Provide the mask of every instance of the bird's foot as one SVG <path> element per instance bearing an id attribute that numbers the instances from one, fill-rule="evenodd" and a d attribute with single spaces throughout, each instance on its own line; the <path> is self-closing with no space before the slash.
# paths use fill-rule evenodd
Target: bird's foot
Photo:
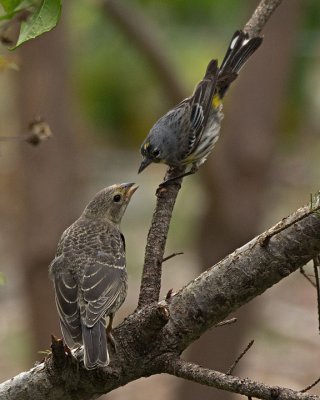
<path id="1" fill-rule="evenodd" d="M 174 182 L 184 178 L 185 177 L 193 174 L 199 169 L 193 166 L 189 171 L 183 173 L 169 178 L 165 180 L 159 185 L 159 189 L 163 188 Z"/>

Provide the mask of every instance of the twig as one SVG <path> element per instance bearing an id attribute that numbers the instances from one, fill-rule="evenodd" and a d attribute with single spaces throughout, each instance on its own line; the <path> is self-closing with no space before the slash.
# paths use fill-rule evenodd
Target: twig
<path id="1" fill-rule="evenodd" d="M 232 319 L 222 321 L 216 324 L 215 327 L 219 327 L 231 324 L 233 324 L 237 322 L 237 318 L 230 318 Z"/>
<path id="2" fill-rule="evenodd" d="M 0 141 L 6 141 L 4 142 L 13 141 L 23 141 L 28 143 L 34 146 L 36 146 L 40 143 L 52 137 L 52 133 L 49 125 L 42 117 L 38 117 L 30 121 L 28 128 L 29 132 L 23 135 L 13 136 L 0 136 Z"/>
<path id="3" fill-rule="evenodd" d="M 165 300 L 168 301 L 172 296 L 173 292 L 173 288 L 169 289 L 165 297 Z"/>
<path id="4" fill-rule="evenodd" d="M 183 252 L 176 252 L 178 253 L 173 253 L 170 255 L 163 258 L 162 263 L 169 260 L 174 257 L 179 255 L 183 255 L 185 253 Z"/>
<path id="5" fill-rule="evenodd" d="M 254 397 L 265 400 L 319 400 L 320 397 L 316 395 L 307 394 L 283 387 L 271 386 L 245 378 L 236 377 L 232 375 L 228 375 L 220 372 L 201 367 L 201 366 L 181 359 L 177 357 L 168 355 L 163 364 L 163 368 L 162 372 L 202 384 L 231 392 L 241 394 L 251 398 Z"/>
<path id="6" fill-rule="evenodd" d="M 316 285 L 305 272 L 303 267 L 302 267 L 298 270 L 300 270 L 300 272 L 309 283 L 314 287 L 316 287 Z"/>
<path id="7" fill-rule="evenodd" d="M 308 391 L 318 384 L 320 381 L 320 377 L 311 384 L 304 389 L 300 391 L 302 392 L 300 393 L 304 393 Z"/>
<path id="8" fill-rule="evenodd" d="M 270 239 L 275 235 L 285 230 L 289 227 L 291 226 L 298 221 L 299 221 L 299 217 L 295 220 L 291 220 L 291 219 L 292 218 L 288 217 L 287 218 L 283 218 L 277 225 L 270 230 L 264 233 L 264 234 L 260 239 L 260 244 L 262 247 L 266 247 L 269 243 Z M 314 209 L 312 208 L 308 211 L 308 215 L 310 215 L 319 210 L 319 205 L 318 207 Z M 300 218 L 300 220 L 304 218 L 303 214 Z"/>
<path id="9" fill-rule="evenodd" d="M 320 259 L 319 255 L 313 259 L 314 269 L 316 285 L 317 295 L 317 302 L 318 320 L 318 328 L 320 334 L 320 288 L 319 275 L 319 271 L 318 269 L 320 265 Z"/>
<path id="10" fill-rule="evenodd" d="M 261 0 L 261 1 L 250 19 L 244 27 L 244 31 L 248 33 L 250 37 L 259 35 L 264 26 L 275 10 L 281 4 L 282 0 Z"/>
<path id="11" fill-rule="evenodd" d="M 244 350 L 238 357 L 231 366 L 227 372 L 227 375 L 231 375 L 233 372 L 235 368 L 239 362 L 252 346 L 254 344 L 254 340 L 251 340 L 247 346 Z"/>

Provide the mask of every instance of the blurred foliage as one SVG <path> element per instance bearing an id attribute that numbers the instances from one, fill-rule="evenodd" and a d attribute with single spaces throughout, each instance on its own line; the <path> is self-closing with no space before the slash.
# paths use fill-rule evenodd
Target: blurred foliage
<path id="1" fill-rule="evenodd" d="M 116 144 L 136 146 L 144 137 L 154 122 L 169 107 L 169 101 L 157 79 L 144 57 L 129 40 L 98 7 L 94 8 L 90 3 L 84 0 L 71 4 L 72 43 L 81 43 L 81 46 L 73 46 L 74 65 L 72 74 L 75 92 L 80 99 L 81 113 L 90 120 L 98 134 L 107 135 Z M 186 82 L 187 90 L 191 92 L 196 82 L 200 80 L 208 62 L 214 56 L 221 56 L 229 39 L 230 33 L 239 26 L 239 22 L 245 19 L 246 10 L 237 0 L 217 1 L 202 0 L 195 2 L 178 0 L 166 1 L 139 0 L 130 2 L 140 9 L 154 27 L 155 35 L 167 50 L 175 68 L 181 75 L 181 80 Z M 225 22 L 226 7 L 232 10 Z"/>
<path id="2" fill-rule="evenodd" d="M 71 8 L 70 22 L 72 39 L 73 46 L 73 83 L 83 117 L 88 118 L 96 133 L 119 145 L 137 146 L 145 136 L 152 125 L 170 106 L 169 100 L 160 83 L 143 56 L 135 46 L 99 8 L 86 0 L 80 0 L 70 4 Z M 200 0 L 196 2 L 181 0 L 132 0 L 129 4 L 139 8 L 154 29 L 154 33 L 168 53 L 174 67 L 185 84 L 187 93 L 191 93 L 195 84 L 200 80 L 208 62 L 213 57 L 221 58 L 233 31 L 241 27 L 245 23 L 254 1 L 240 2 L 236 0 Z M 283 108 L 283 142 L 294 142 L 295 134 L 298 122 L 315 95 L 308 90 L 305 79 L 311 60 L 313 64 L 317 53 L 315 49 L 319 42 L 320 1 L 316 0 L 309 0 L 304 3 L 304 19 L 301 27 L 297 34 L 297 44 L 296 55 L 290 75 L 291 83 L 288 89 L 288 99 Z"/>
<path id="3" fill-rule="evenodd" d="M 305 3 L 305 8 L 300 29 L 296 33 L 296 47 L 295 52 L 296 56 L 292 65 L 290 80 L 287 93 L 287 100 L 284 104 L 282 123 L 283 139 L 285 146 L 290 149 L 295 142 L 295 138 L 299 133 L 299 120 L 303 123 L 310 118 L 310 113 L 313 107 L 312 104 L 317 104 L 317 97 L 319 98 L 320 94 L 316 89 L 318 85 L 310 84 L 307 80 L 316 78 L 310 71 L 316 66 L 317 71 L 319 71 L 320 27 L 320 2 L 317 0 L 310 0 Z M 319 111 L 316 111 L 317 116 Z"/>

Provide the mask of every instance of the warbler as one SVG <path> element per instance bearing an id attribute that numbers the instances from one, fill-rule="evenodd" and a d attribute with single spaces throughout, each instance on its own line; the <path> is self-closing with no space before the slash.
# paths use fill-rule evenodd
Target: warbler
<path id="1" fill-rule="evenodd" d="M 241 68 L 262 43 L 262 37 L 250 37 L 244 32 L 239 30 L 234 33 L 220 68 L 217 61 L 213 59 L 208 64 L 204 78 L 198 83 L 192 95 L 185 99 L 159 119 L 151 129 L 141 146 L 141 153 L 143 157 L 138 173 L 142 172 L 150 163 L 164 163 L 171 167 L 179 167 L 191 165 L 189 171 L 178 177 L 182 177 L 196 172 L 200 165 L 204 163 L 219 137 L 221 121 L 223 117 L 221 101 L 230 85 L 236 78 Z"/>
<path id="2" fill-rule="evenodd" d="M 125 240 L 119 228 L 122 217 L 133 194 L 137 188 L 133 183 L 124 183 L 115 185 L 105 188 L 96 194 L 92 201 L 88 204 L 80 217 L 68 228 L 64 232 L 59 242 L 56 255 L 49 267 L 49 272 L 54 284 L 56 305 L 58 310 L 63 338 L 69 349 L 84 344 L 84 365 L 87 370 L 107 366 L 109 362 L 109 356 L 107 346 L 107 335 L 112 342 L 112 323 L 114 315 L 124 301 L 127 293 L 127 277 L 125 257 Z M 109 323 L 106 328 L 107 317 L 109 317 Z"/>

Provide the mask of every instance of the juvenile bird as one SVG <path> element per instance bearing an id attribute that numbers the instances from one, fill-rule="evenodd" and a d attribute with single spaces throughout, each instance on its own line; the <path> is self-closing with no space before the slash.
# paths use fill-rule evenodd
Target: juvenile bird
<path id="1" fill-rule="evenodd" d="M 107 336 L 113 341 L 111 333 L 113 317 L 125 299 L 127 291 L 127 276 L 125 260 L 125 240 L 119 229 L 120 222 L 130 200 L 137 187 L 132 183 L 125 183 L 108 187 L 97 193 L 93 199 L 86 207 L 79 219 L 64 231 L 58 245 L 56 256 L 49 266 L 50 275 L 54 284 L 56 305 L 58 310 L 63 338 L 69 349 L 81 344 L 84 346 L 84 365 L 87 370 L 107 366 L 109 362 L 109 356 L 107 346 Z M 109 323 L 106 329 L 106 320 L 109 316 Z"/>
<path id="2" fill-rule="evenodd" d="M 143 157 L 138 173 L 142 171 L 151 163 L 163 163 L 173 167 L 191 165 L 190 170 L 179 177 L 185 176 L 196 172 L 200 165 L 205 162 L 219 137 L 220 124 L 223 117 L 221 101 L 232 81 L 236 79 L 241 68 L 248 59 L 262 43 L 262 37 L 250 37 L 242 31 L 236 31 L 231 41 L 220 68 L 216 60 L 210 60 L 203 80 L 198 83 L 192 95 L 185 99 L 159 119 L 152 128 L 141 146 L 141 153 Z"/>

